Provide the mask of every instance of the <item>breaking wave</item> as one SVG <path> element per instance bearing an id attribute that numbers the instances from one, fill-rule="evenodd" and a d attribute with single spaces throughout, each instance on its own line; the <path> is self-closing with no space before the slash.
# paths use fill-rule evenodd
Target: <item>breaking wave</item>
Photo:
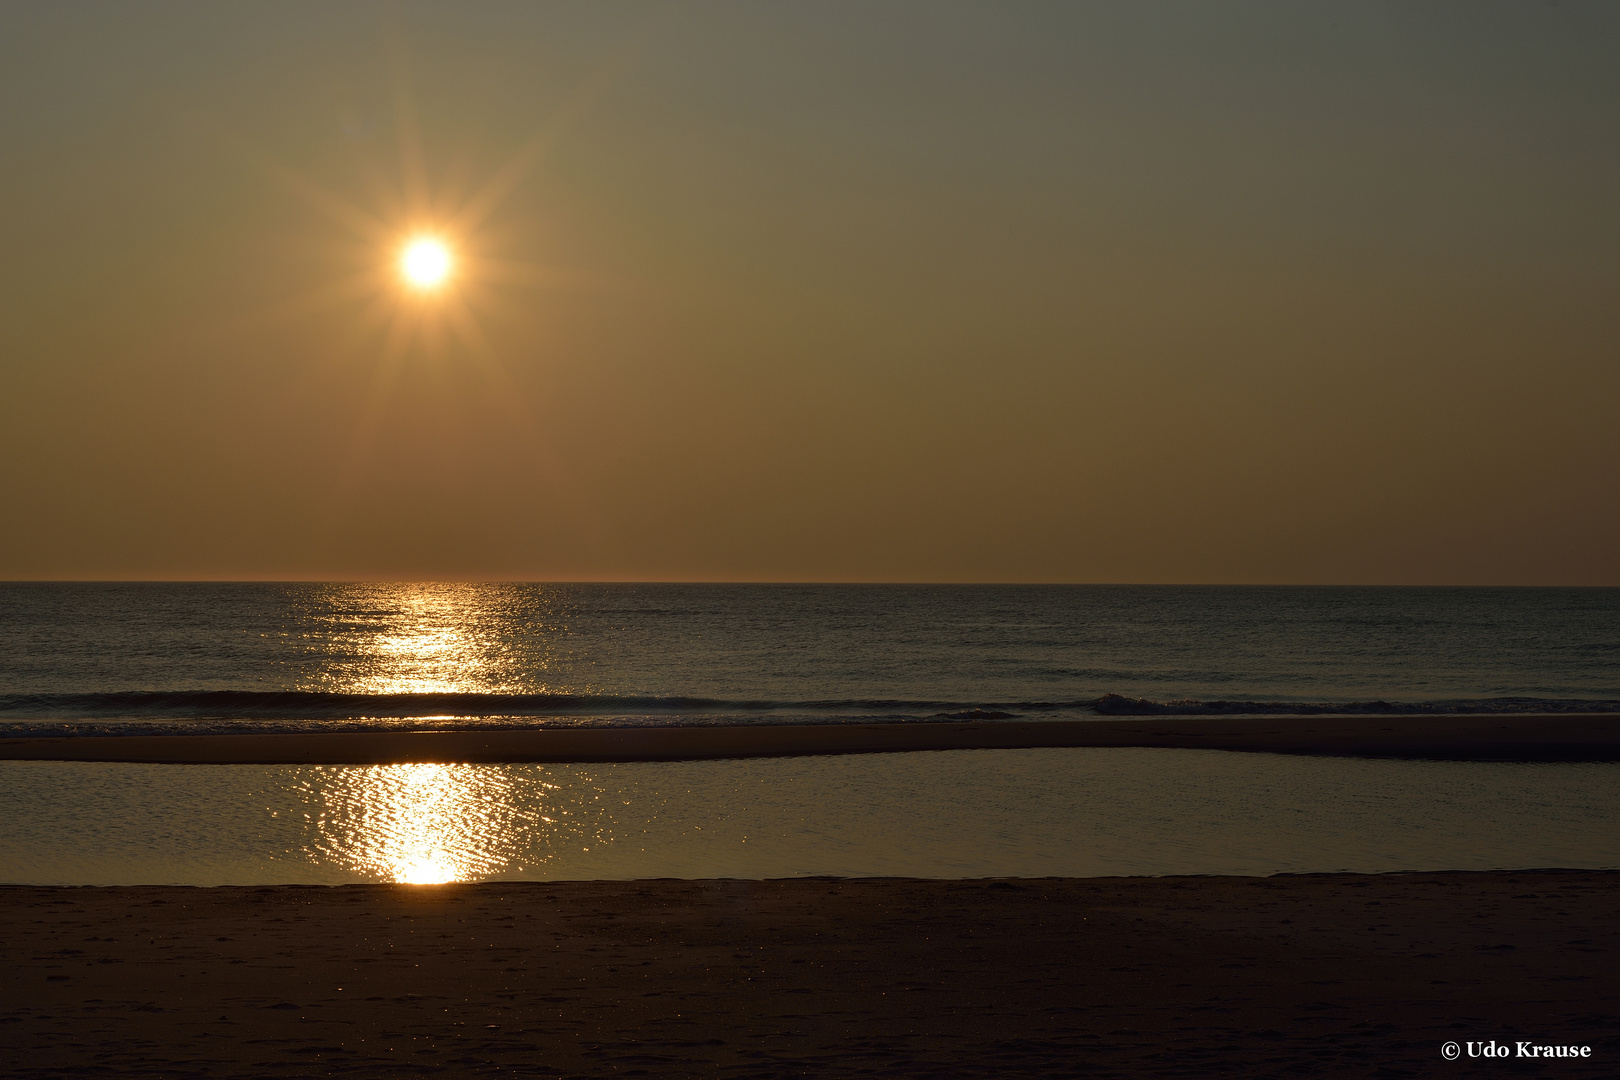
<path id="1" fill-rule="evenodd" d="M 1093 713 L 1106 716 L 1184 716 L 1217 715 L 1246 716 L 1383 715 L 1400 716 L 1559 713 L 1601 713 L 1620 712 L 1620 700 L 1514 697 L 1411 702 L 1407 701 L 1306 702 L 1235 700 L 1202 701 L 1193 699 L 1165 702 L 1109 694 L 1091 703 Z"/>

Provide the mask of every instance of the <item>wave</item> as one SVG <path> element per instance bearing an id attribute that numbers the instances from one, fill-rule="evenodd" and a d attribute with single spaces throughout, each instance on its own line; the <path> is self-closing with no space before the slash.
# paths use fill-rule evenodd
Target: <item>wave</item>
<path id="1" fill-rule="evenodd" d="M 203 691 L 133 691 L 90 693 L 0 695 L 0 715 L 107 717 L 204 717 L 321 719 L 456 716 L 533 716 L 587 713 L 667 713 L 725 711 L 728 705 L 743 711 L 770 711 L 776 704 L 768 701 L 727 702 L 699 697 L 626 696 L 553 693 L 510 694 L 494 693 L 344 693 L 340 692 L 207 690 Z"/>
<path id="2" fill-rule="evenodd" d="M 942 711 L 956 718 L 1007 718 L 1000 705 L 907 699 L 838 699 L 804 700 L 733 699 L 681 696 L 544 693 L 514 694 L 472 692 L 367 694 L 330 692 L 209 690 L 205 691 L 136 691 L 52 694 L 0 694 L 0 716 L 126 718 L 348 719 L 352 718 L 610 716 L 711 714 L 766 715 L 780 713 L 857 713 L 908 714 Z M 1076 707 L 1035 702 L 1015 707 L 1035 710 Z"/>
<path id="3" fill-rule="evenodd" d="M 1218 715 L 1243 716 L 1386 715 L 1396 716 L 1555 713 L 1620 713 L 1620 700 L 1516 697 L 1422 701 L 1289 702 L 1283 701 L 1227 700 L 1203 701 L 1192 699 L 1165 702 L 1108 694 L 1090 704 L 1092 712 L 1106 716 L 1195 716 Z"/>
<path id="4" fill-rule="evenodd" d="M 996 720 L 1030 716 L 1093 717 L 1239 715 L 1311 716 L 1320 715 L 1441 715 L 1620 712 L 1620 700 L 1523 697 L 1413 701 L 1314 702 L 1247 700 L 1157 700 L 1113 694 L 1068 701 L 963 701 L 887 698 L 847 698 L 804 700 L 740 699 L 686 696 L 549 693 L 408 693 L 374 694 L 304 691 L 184 690 L 43 694 L 0 694 L 0 722 L 23 720 L 171 720 L 296 721 L 375 720 L 596 718 L 600 719 L 657 717 L 702 722 L 766 722 L 794 717 L 854 720 L 891 719 Z"/>

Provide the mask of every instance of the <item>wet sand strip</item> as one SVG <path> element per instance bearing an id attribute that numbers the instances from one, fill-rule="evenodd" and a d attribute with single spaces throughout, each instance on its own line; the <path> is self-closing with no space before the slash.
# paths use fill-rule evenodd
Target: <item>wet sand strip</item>
<path id="1" fill-rule="evenodd" d="M 105 1075 L 283 1078 L 518 1075 L 528 1077 L 903 1077 L 1474 1076 L 1490 1074 L 1614 1077 L 1620 1066 L 1620 871 L 1510 872 L 1131 879 L 660 881 L 232 888 L 0 888 L 0 1059 L 18 1080 Z M 1513 1060 L 1444 1060 L 1447 1042 L 1507 1045 Z M 1516 1043 L 1589 1048 L 1589 1056 L 1545 1061 L 1516 1057 Z"/>
<path id="2" fill-rule="evenodd" d="M 15 738 L 0 740 L 0 760 L 32 760 L 226 764 L 561 763 L 701 760 L 888 752 L 1071 747 L 1159 747 L 1317 755 L 1449 760 L 1553 761 L 1620 761 L 1620 715 L 1558 715 L 1374 717 L 1156 718 L 1145 720 L 944 722 L 854 724 L 540 728 L 415 732 L 383 731 L 294 734 L 225 734 Z"/>

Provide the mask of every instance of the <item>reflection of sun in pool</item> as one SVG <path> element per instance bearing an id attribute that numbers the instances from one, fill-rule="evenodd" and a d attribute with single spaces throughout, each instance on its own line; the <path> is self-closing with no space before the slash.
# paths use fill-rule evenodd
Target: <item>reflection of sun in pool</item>
<path id="1" fill-rule="evenodd" d="M 421 763 L 378 766 L 301 766 L 289 787 L 303 797 L 309 831 L 302 855 L 314 864 L 336 871 L 339 878 L 427 885 L 542 873 L 552 862 L 610 851 L 615 845 L 615 810 L 622 804 L 591 770 L 564 766 Z"/>
<path id="2" fill-rule="evenodd" d="M 426 856 L 413 859 L 394 867 L 395 880 L 402 883 L 415 884 L 439 884 L 455 880 L 457 876 L 455 865 L 444 852 L 435 851 Z"/>
<path id="3" fill-rule="evenodd" d="M 498 771 L 466 766 L 434 764 L 404 764 L 332 771 L 321 786 L 320 846 L 337 854 L 344 863 L 368 876 L 401 883 L 434 884 L 491 876 L 505 868 L 517 830 L 509 779 Z"/>

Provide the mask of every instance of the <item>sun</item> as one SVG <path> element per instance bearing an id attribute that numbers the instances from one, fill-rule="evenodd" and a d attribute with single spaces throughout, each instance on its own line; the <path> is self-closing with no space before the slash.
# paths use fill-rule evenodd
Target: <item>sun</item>
<path id="1" fill-rule="evenodd" d="M 405 245 L 400 254 L 399 267 L 402 276 L 409 285 L 422 290 L 433 290 L 445 284 L 455 265 L 449 248 L 441 241 L 432 237 L 423 236 L 414 238 Z"/>

